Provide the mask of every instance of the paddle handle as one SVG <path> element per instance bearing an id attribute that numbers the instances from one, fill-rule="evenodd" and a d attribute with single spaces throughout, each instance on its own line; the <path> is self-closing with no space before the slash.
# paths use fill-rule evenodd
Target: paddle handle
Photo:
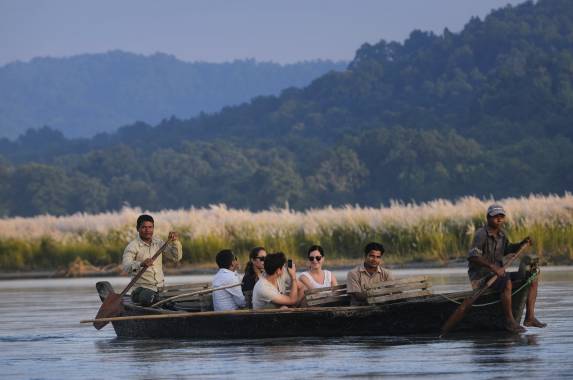
<path id="1" fill-rule="evenodd" d="M 171 297 L 160 301 L 151 305 L 150 307 L 156 307 L 164 304 L 170 301 L 184 297 L 190 296 L 197 295 L 207 294 L 215 291 L 222 290 L 229 288 L 236 287 L 241 285 L 241 283 L 236 283 L 215 288 L 205 289 L 198 291 L 187 293 L 182 294 Z"/>
<path id="2" fill-rule="evenodd" d="M 120 297 L 123 297 L 139 279 L 148 268 L 149 267 L 145 266 L 140 269 L 140 271 L 133 278 L 123 291 L 120 293 Z M 152 261 L 156 261 L 155 260 L 159 255 L 163 253 L 163 252 L 172 241 L 168 239 L 158 250 L 152 257 Z"/>
<path id="3" fill-rule="evenodd" d="M 525 242 L 513 256 L 509 258 L 503 267 L 504 269 L 509 267 L 517 258 L 530 244 L 531 243 Z M 478 296 L 480 295 L 486 290 L 498 279 L 498 275 L 496 274 L 489 279 L 484 286 L 476 291 L 476 292 Z"/>

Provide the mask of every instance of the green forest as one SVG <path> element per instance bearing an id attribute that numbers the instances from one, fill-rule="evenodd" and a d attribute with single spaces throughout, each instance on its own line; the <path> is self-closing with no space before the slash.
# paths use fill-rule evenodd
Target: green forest
<path id="1" fill-rule="evenodd" d="M 483 19 L 472 18 L 458 34 L 445 30 L 441 35 L 415 30 L 403 43 L 383 41 L 361 46 L 346 70 L 329 72 L 302 89 L 289 88 L 277 96 L 259 96 L 247 103 L 188 119 L 171 118 L 154 125 L 137 121 L 112 133 L 102 133 L 90 138 L 68 138 L 51 128 L 30 129 L 15 140 L 0 139 L 0 216 L 57 215 L 114 210 L 126 205 L 152 210 L 224 203 L 230 207 L 258 210 L 287 204 L 293 209 L 349 204 L 380 206 L 392 200 L 423 201 L 438 198 L 455 198 L 466 195 L 498 198 L 532 193 L 561 194 L 573 188 L 573 2 L 567 0 L 542 0 L 498 9 Z"/>

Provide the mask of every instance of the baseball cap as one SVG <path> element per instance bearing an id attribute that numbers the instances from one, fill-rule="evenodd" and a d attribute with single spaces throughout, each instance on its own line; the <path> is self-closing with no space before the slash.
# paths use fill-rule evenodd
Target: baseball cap
<path id="1" fill-rule="evenodd" d="M 502 215 L 506 215 L 505 209 L 502 206 L 498 204 L 493 204 L 489 206 L 487 210 L 487 215 L 490 216 Z"/>

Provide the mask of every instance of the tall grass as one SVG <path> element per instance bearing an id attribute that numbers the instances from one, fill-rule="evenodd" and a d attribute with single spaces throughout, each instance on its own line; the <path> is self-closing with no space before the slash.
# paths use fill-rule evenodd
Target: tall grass
<path id="1" fill-rule="evenodd" d="M 360 260 L 363 245 L 370 241 L 381 241 L 386 247 L 385 261 L 389 263 L 416 261 L 432 262 L 464 257 L 476 229 L 483 225 L 486 208 L 493 201 L 467 197 L 456 201 L 438 200 L 425 203 L 392 203 L 387 207 L 373 208 L 351 207 L 312 209 L 303 212 L 281 209 L 254 212 L 232 209 L 219 205 L 201 209 L 150 211 L 156 222 L 156 236 L 165 238 L 169 230 L 179 231 L 184 249 L 184 262 L 199 263 L 212 262 L 215 253 L 224 248 L 231 248 L 245 259 L 251 247 L 261 245 L 272 251 L 282 250 L 292 257 L 302 257 L 310 244 L 322 244 L 329 258 Z M 50 269 L 68 264 L 76 257 L 84 258 L 97 265 L 119 263 L 124 246 L 136 236 L 135 223 L 141 209 L 125 208 L 120 211 L 94 215 L 82 214 L 60 217 L 46 215 L 32 218 L 0 219 L 0 270 Z M 573 196 L 567 192 L 564 196 L 532 196 L 499 200 L 508 211 L 506 229 L 511 240 L 517 241 L 528 235 L 534 239 L 534 252 L 551 262 L 573 262 Z"/>

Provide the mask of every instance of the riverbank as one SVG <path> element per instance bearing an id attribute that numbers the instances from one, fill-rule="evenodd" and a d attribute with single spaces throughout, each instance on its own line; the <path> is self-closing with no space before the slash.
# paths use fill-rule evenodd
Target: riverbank
<path id="1" fill-rule="evenodd" d="M 91 272 L 69 276 L 64 275 L 61 270 L 51 270 L 37 271 L 32 270 L 30 271 L 0 271 L 0 280 L 37 279 L 60 278 L 86 278 L 109 277 L 125 277 L 128 275 L 118 270 L 106 271 Z M 420 269 L 449 268 L 465 268 L 467 264 L 466 259 L 455 259 L 444 262 L 439 261 L 431 262 L 412 262 L 388 264 L 384 266 L 390 270 L 401 269 L 407 269 L 411 270 Z M 164 271 L 166 275 L 171 276 L 196 275 L 207 275 L 214 274 L 217 270 L 216 264 L 203 263 L 192 265 L 183 265 L 176 267 L 166 267 Z M 360 260 L 337 259 L 328 264 L 328 269 L 334 271 L 347 271 L 360 264 Z M 573 266 L 573 261 L 566 261 L 564 262 L 542 262 L 542 266 L 552 265 L 553 266 Z M 296 271 L 300 273 L 306 269 L 299 264 Z"/>
<path id="2" fill-rule="evenodd" d="M 388 265 L 419 265 L 443 265 L 453 259 L 464 260 L 476 230 L 483 226 L 486 207 L 493 201 L 467 197 L 456 201 L 438 200 L 420 204 L 391 203 L 388 207 L 375 208 L 352 206 L 305 210 L 277 209 L 254 212 L 230 209 L 221 206 L 199 209 L 159 211 L 152 213 L 156 220 L 155 236 L 165 238 L 169 231 L 178 231 L 183 248 L 182 264 L 213 263 L 216 252 L 225 248 L 232 249 L 244 264 L 248 258 L 249 252 L 254 246 L 265 246 L 269 252 L 282 251 L 299 263 L 306 261 L 306 249 L 313 244 L 320 244 L 326 252 L 327 266 L 336 265 L 336 260 L 347 260 L 345 265 L 352 265 L 361 259 L 361 247 L 372 240 L 382 242 L 386 248 L 385 260 Z M 5 272 L 45 271 L 51 268 L 66 268 L 78 258 L 99 267 L 114 266 L 121 262 L 123 249 L 137 234 L 133 224 L 142 210 L 125 208 L 118 212 L 93 215 L 85 214 L 57 217 L 48 215 L 31 218 L 0 219 L 0 269 Z M 573 262 L 573 194 L 567 193 L 562 196 L 533 196 L 500 200 L 508 212 L 505 231 L 509 239 L 515 243 L 529 235 L 534 241 L 531 251 L 549 264 L 556 265 Z M 22 236 L 21 231 L 26 231 L 26 237 Z"/>

